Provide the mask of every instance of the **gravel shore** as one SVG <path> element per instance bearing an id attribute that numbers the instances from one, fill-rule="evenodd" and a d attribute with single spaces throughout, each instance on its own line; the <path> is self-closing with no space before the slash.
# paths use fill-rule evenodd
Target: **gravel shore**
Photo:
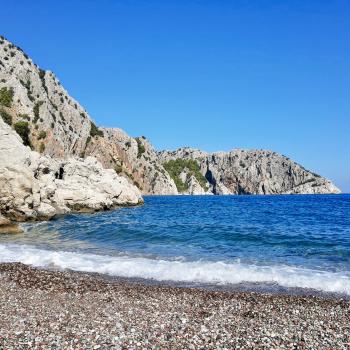
<path id="1" fill-rule="evenodd" d="M 121 281 L 110 281 L 101 277 L 73 272 L 62 272 L 36 269 L 20 264 L 0 264 L 0 349 L 176 349 L 350 349 L 350 302 L 345 300 L 327 299 L 311 296 L 310 297 L 234 292 L 218 292 Z"/>

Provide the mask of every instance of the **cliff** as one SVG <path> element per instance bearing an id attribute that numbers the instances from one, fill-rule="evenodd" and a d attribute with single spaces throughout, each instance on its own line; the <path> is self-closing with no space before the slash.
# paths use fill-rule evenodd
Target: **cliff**
<path id="1" fill-rule="evenodd" d="M 262 150 L 251 150 L 235 149 L 229 152 L 224 152 L 208 153 L 198 150 L 190 148 L 181 148 L 175 151 L 163 151 L 158 153 L 159 158 L 166 168 L 174 168 L 174 164 L 178 164 L 182 161 L 193 161 L 197 163 L 199 172 L 203 177 L 201 189 L 192 190 L 194 189 L 189 185 L 189 181 L 196 173 L 188 167 L 184 162 L 177 171 L 183 173 L 179 180 L 185 185 L 182 192 L 186 194 L 200 194 L 204 192 L 214 194 L 331 194 L 340 193 L 340 190 L 330 181 L 308 170 L 286 157 L 270 151 Z M 178 185 L 179 177 L 175 178 L 175 181 Z"/>
<path id="2" fill-rule="evenodd" d="M 169 195 L 178 194 L 175 184 L 160 162 L 157 153 L 149 142 L 143 137 L 134 138 L 129 136 L 121 129 L 112 129 L 102 128 L 104 137 L 95 138 L 92 142 L 89 143 L 86 149 L 86 155 L 90 155 L 96 157 L 107 168 L 111 168 L 116 169 L 117 173 L 127 178 L 130 182 L 134 184 L 141 190 L 143 194 L 156 194 Z"/>
<path id="3" fill-rule="evenodd" d="M 39 153 L 57 158 L 94 156 L 104 167 L 114 169 L 131 183 L 137 186 L 146 194 L 177 194 L 176 186 L 157 159 L 157 155 L 152 146 L 143 138 L 132 138 L 120 129 L 103 129 L 96 126 L 87 112 L 79 103 L 70 96 L 53 73 L 42 69 L 38 66 L 18 47 L 14 45 L 4 38 L 0 36 L 0 101 L 1 115 L 10 125 L 14 126 L 19 123 L 26 126 L 26 143 Z"/>
<path id="4" fill-rule="evenodd" d="M 290 159 L 269 151 L 247 150 L 234 150 L 230 152 L 208 153 L 188 148 L 171 151 L 157 152 L 144 136 L 134 138 L 117 128 L 101 128 L 96 125 L 86 110 L 70 96 L 53 73 L 39 67 L 19 48 L 0 36 L 0 117 L 15 132 L 21 137 L 24 146 L 30 146 L 32 151 L 59 163 L 75 161 L 76 166 L 93 157 L 102 169 L 110 169 L 117 177 L 130 184 L 130 188 L 136 187 L 144 194 L 245 194 L 312 193 L 338 193 L 339 191 L 330 181 L 308 171 Z"/>
<path id="5" fill-rule="evenodd" d="M 99 161 L 85 153 L 87 146 L 103 135 L 80 104 L 69 96 L 52 72 L 40 69 L 22 50 L 0 36 L 0 221 L 3 227 L 10 226 L 9 220 L 19 221 L 48 219 L 58 214 L 74 211 L 86 211 L 105 210 L 120 205 L 134 205 L 142 202 L 141 193 L 131 182 L 120 176 L 112 169 L 105 169 Z"/>
<path id="6" fill-rule="evenodd" d="M 114 170 L 106 169 L 94 158 L 79 159 L 69 158 L 60 160 L 45 156 L 33 151 L 27 146 L 23 145 L 23 141 L 15 131 L 0 118 L 0 220 L 5 226 L 10 224 L 5 219 L 14 221 L 37 220 L 47 220 L 58 214 L 73 212 L 106 210 L 121 205 L 135 205 L 142 202 L 141 194 L 138 189 L 116 174 Z"/>

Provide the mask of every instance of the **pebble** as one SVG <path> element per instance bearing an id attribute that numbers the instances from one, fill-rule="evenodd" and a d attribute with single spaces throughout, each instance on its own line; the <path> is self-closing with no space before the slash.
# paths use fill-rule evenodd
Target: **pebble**
<path id="1" fill-rule="evenodd" d="M 197 288 L 184 288 L 162 285 L 148 285 L 137 282 L 121 280 L 111 280 L 99 275 L 73 272 L 35 269 L 22 264 L 0 264 L 0 349 L 12 350 L 31 349 L 173 349 L 304 349 L 350 349 L 350 300 L 323 298 L 319 296 L 299 296 L 241 292 L 208 291 Z"/>

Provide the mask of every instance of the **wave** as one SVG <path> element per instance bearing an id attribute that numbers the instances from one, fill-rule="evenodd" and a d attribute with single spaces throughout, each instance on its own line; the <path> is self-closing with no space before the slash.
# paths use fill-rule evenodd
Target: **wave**
<path id="1" fill-rule="evenodd" d="M 191 282 L 225 284 L 252 283 L 275 283 L 283 287 L 292 288 L 307 288 L 327 292 L 342 293 L 350 295 L 350 275 L 346 273 L 322 271 L 284 265 L 266 266 L 261 266 L 236 262 L 229 263 L 225 262 L 166 260 L 160 260 L 141 257 L 123 256 L 107 256 L 64 251 L 53 251 L 36 248 L 28 245 L 6 244 L 0 246 L 0 262 L 19 262 L 36 267 L 68 269 L 84 272 L 92 272 L 122 277 L 152 279 L 159 281 Z"/>

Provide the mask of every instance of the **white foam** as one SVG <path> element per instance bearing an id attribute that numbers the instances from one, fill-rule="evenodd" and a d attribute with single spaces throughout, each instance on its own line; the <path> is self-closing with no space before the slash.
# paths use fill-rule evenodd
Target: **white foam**
<path id="1" fill-rule="evenodd" d="M 60 251 L 54 251 L 38 249 L 34 247 L 26 245 L 5 244 L 0 246 L 0 262 L 18 262 L 37 267 L 52 267 L 87 272 L 95 272 L 113 276 L 143 278 L 161 281 L 195 282 L 206 283 L 235 284 L 243 282 L 275 283 L 285 287 L 291 287 L 310 288 L 322 291 L 350 294 L 350 274 L 314 270 L 282 265 L 278 266 L 261 266 L 244 264 L 239 262 L 226 263 L 222 262 L 188 261 L 177 261 L 159 260 L 140 257 L 122 256 L 117 257 Z"/>

